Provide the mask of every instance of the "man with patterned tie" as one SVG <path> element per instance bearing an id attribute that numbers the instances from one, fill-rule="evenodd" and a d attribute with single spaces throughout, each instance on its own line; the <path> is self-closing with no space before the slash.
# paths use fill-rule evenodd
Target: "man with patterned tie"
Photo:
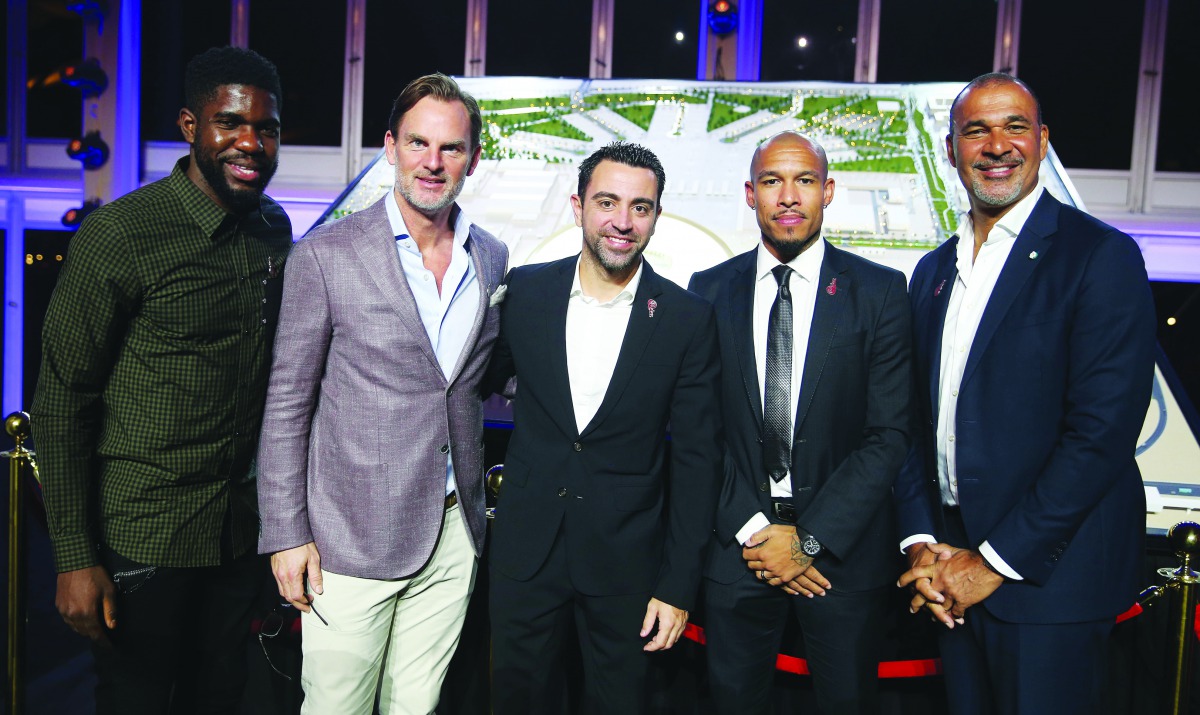
<path id="1" fill-rule="evenodd" d="M 799 621 L 819 706 L 826 713 L 869 713 L 877 710 L 878 645 L 891 578 L 899 569 L 890 487 L 908 448 L 911 337 L 903 275 L 828 244 L 821 236 L 823 212 L 835 194 L 823 147 L 798 133 L 783 131 L 756 149 L 745 189 L 748 206 L 756 211 L 762 241 L 755 249 L 693 276 L 689 288 L 715 305 L 722 361 L 722 406 L 726 428 L 723 484 L 706 571 L 705 601 L 709 686 L 718 713 L 768 713 L 775 658 L 790 611 Z"/>

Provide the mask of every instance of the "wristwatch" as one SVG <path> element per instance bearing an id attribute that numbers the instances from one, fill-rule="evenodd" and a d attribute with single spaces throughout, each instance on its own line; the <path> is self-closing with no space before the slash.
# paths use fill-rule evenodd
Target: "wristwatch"
<path id="1" fill-rule="evenodd" d="M 801 550 L 808 556 L 814 558 L 823 552 L 823 547 L 816 537 L 809 533 L 797 528 L 797 535 L 800 541 Z"/>

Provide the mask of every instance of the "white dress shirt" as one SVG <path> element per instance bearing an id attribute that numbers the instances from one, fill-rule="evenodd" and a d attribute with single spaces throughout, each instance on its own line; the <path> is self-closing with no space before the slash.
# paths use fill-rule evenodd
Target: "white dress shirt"
<path id="1" fill-rule="evenodd" d="M 937 431 L 936 435 L 937 465 L 942 505 L 955 506 L 959 505 L 957 470 L 955 426 L 957 422 L 957 398 L 967 360 L 984 311 L 1017 237 L 1044 191 L 1041 185 L 1012 207 L 993 227 L 977 254 L 973 256 L 975 240 L 973 226 L 969 214 L 962 219 L 959 226 L 956 263 L 957 275 L 950 291 L 942 337 L 939 374 Z M 1000 573 L 1013 580 L 1023 580 L 985 540 L 979 547 L 980 554 Z M 902 550 L 913 543 L 934 542 L 932 535 L 918 534 L 905 539 L 901 545 Z"/>
<path id="2" fill-rule="evenodd" d="M 453 374 L 474 324 L 479 308 L 480 290 L 468 244 L 470 223 L 459 209 L 455 222 L 451 262 L 444 275 L 440 292 L 434 274 L 425 267 L 422 254 L 408 231 L 393 195 L 391 200 L 385 202 L 392 232 L 397 238 L 396 244 L 403 272 L 413 295 L 421 320 L 443 373 L 447 379 Z M 447 496 L 455 491 L 455 476 L 452 458 L 448 453 L 445 491 Z"/>
<path id="3" fill-rule="evenodd" d="M 802 379 L 821 269 L 825 252 L 825 240 L 819 237 L 809 248 L 787 263 L 793 271 L 789 276 L 789 288 L 792 300 L 793 337 L 790 403 L 793 422 L 797 411 Z M 770 313 L 778 292 L 778 284 L 771 270 L 781 263 L 760 243 L 757 250 L 756 275 L 752 316 L 754 349 L 761 403 L 764 399 L 767 348 Z M 753 534 L 769 525 L 770 521 L 766 515 L 760 512 L 751 517 L 736 535 L 738 542 L 745 544 Z M 791 471 L 779 482 L 769 479 L 771 497 L 786 498 L 792 495 Z"/>
<path id="4" fill-rule="evenodd" d="M 623 342 L 630 317 L 634 299 L 642 274 L 643 263 L 640 262 L 633 276 L 617 296 L 603 303 L 585 294 L 581 286 L 578 260 L 569 298 L 565 330 L 568 373 L 573 407 L 578 431 L 582 432 L 597 412 L 607 391 Z"/>

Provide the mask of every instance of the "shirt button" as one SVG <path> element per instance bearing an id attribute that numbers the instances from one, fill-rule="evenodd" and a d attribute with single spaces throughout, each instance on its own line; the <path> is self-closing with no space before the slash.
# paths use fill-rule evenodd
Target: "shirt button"
<path id="1" fill-rule="evenodd" d="M 951 435 L 948 436 L 948 439 L 950 442 L 954 442 L 955 440 L 955 436 L 951 434 Z"/>
<path id="2" fill-rule="evenodd" d="M 268 301 L 265 297 L 261 299 L 261 303 L 265 305 Z"/>
<path id="3" fill-rule="evenodd" d="M 578 452 L 582 451 L 582 447 L 581 443 L 577 442 L 576 441 L 573 445 L 573 447 L 574 451 Z"/>
<path id="4" fill-rule="evenodd" d="M 952 392 L 952 396 L 956 397 L 958 396 L 958 392 L 957 390 L 953 390 Z"/>
<path id="5" fill-rule="evenodd" d="M 267 279 L 263 279 L 260 283 L 264 286 L 266 286 L 268 282 Z"/>
<path id="6" fill-rule="evenodd" d="M 569 491 L 565 488 L 560 488 L 556 494 L 560 497 L 566 497 Z"/>
<path id="7" fill-rule="evenodd" d="M 261 319 L 261 325 L 266 325 L 268 322 L 269 321 L 265 318 Z"/>
<path id="8" fill-rule="evenodd" d="M 447 454 L 449 451 L 449 447 L 447 444 L 443 444 L 439 449 L 440 453 L 443 454 Z"/>
<path id="9" fill-rule="evenodd" d="M 961 353 L 965 352 L 966 349 L 965 346 L 960 346 L 959 351 Z"/>

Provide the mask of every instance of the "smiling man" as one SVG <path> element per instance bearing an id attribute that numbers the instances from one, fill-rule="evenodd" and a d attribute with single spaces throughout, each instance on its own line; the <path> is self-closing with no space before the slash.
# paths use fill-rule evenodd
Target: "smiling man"
<path id="1" fill-rule="evenodd" d="M 190 151 L 168 177 L 126 195 L 88 216 L 73 239 L 45 319 L 43 359 L 32 415 L 58 576 L 56 605 L 70 627 L 95 641 L 98 713 L 235 712 L 245 681 L 245 645 L 251 607 L 266 577 L 266 564 L 252 550 L 258 531 L 253 466 L 279 300 L 279 272 L 291 246 L 291 226 L 282 209 L 262 193 L 276 168 L 279 139 L 280 80 L 273 65 L 252 51 L 226 47 L 207 51 L 189 62 L 179 124 Z"/>
<path id="2" fill-rule="evenodd" d="M 717 713 L 770 713 L 775 659 L 789 618 L 798 619 L 821 711 L 841 714 L 878 712 L 877 683 L 878 650 L 891 578 L 898 570 L 890 487 L 908 448 L 911 337 L 903 275 L 828 244 L 822 236 L 824 209 L 835 199 L 824 148 L 801 134 L 785 131 L 766 140 L 754 152 L 745 191 L 748 206 L 755 211 L 762 238 L 757 248 L 694 276 L 689 288 L 715 305 L 721 347 L 725 474 L 705 576 L 705 602 L 709 687 Z"/>
<path id="3" fill-rule="evenodd" d="M 580 163 L 578 191 L 570 201 L 583 238 L 581 254 L 564 260 L 514 269 L 508 277 L 499 341 L 488 376 L 493 385 L 517 376 L 514 423 L 493 530 L 490 606 L 493 644 L 493 712 L 502 715 L 565 712 L 563 663 L 573 630 L 582 647 L 587 712 L 642 714 L 648 708 L 647 677 L 653 652 L 670 649 L 681 635 L 695 601 L 720 470 L 716 335 L 710 306 L 654 272 L 642 255 L 654 232 L 666 176 L 655 154 L 635 144 L 615 143 L 602 148 Z M 670 450 L 664 437 L 670 424 Z"/>
<path id="4" fill-rule="evenodd" d="M 302 611 L 304 713 L 432 713 L 459 637 L 485 535 L 480 382 L 497 333 L 500 309 L 491 298 L 504 276 L 508 249 L 469 220 L 455 201 L 480 158 L 481 115 L 476 101 L 447 76 L 436 74 L 415 79 L 396 98 L 384 140 L 387 159 L 395 168 L 394 190 L 371 207 L 315 229 L 298 243 L 288 267 L 259 457 L 259 495 L 264 519 L 259 550 L 269 554 L 280 594 Z"/>
<path id="5" fill-rule="evenodd" d="M 1134 455 L 1151 394 L 1155 340 L 1154 313 L 1145 267 L 1137 245 L 1126 235 L 1057 200 L 1038 183 L 1038 168 L 1047 155 L 1049 135 L 1037 99 L 1024 83 L 1008 75 L 989 73 L 970 82 L 952 104 L 946 151 L 969 195 L 970 207 L 955 236 L 923 258 L 915 270 L 910 291 L 915 337 L 917 430 L 912 451 L 895 485 L 903 542 L 911 568 L 899 583 L 914 586 L 911 610 L 925 609 L 947 627 L 939 640 L 951 713 L 1091 713 L 1103 711 L 1109 637 L 1115 620 L 1136 598 L 1144 532 L 1144 490 Z"/>

